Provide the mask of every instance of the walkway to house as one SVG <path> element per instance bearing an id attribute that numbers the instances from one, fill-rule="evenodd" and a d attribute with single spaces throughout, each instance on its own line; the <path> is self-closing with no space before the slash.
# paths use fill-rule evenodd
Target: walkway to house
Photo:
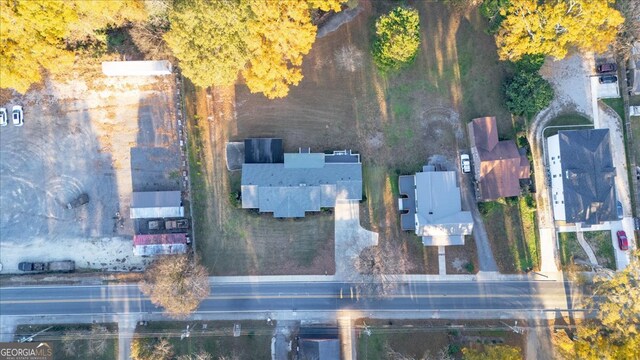
<path id="1" fill-rule="evenodd" d="M 598 264 L 597 259 L 593 250 L 589 245 L 584 238 L 584 232 L 580 231 L 579 231 L 575 234 L 577 234 L 577 239 L 579 243 L 588 256 L 590 263 L 596 265 Z"/>

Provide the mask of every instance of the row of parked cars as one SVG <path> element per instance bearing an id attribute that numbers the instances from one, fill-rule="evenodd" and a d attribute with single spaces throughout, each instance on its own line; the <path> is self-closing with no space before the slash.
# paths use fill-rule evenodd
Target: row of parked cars
<path id="1" fill-rule="evenodd" d="M 23 124 L 24 116 L 22 106 L 18 105 L 14 105 L 12 109 L 12 122 L 14 126 L 22 126 Z M 0 108 L 0 126 L 8 126 L 8 114 L 6 108 Z"/>

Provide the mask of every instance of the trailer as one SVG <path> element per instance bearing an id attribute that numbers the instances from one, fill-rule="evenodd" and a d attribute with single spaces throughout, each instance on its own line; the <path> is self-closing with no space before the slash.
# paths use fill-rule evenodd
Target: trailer
<path id="1" fill-rule="evenodd" d="M 64 260 L 62 261 L 40 262 L 21 262 L 18 266 L 19 270 L 30 273 L 53 272 L 73 272 L 75 269 L 75 261 L 69 260 Z"/>

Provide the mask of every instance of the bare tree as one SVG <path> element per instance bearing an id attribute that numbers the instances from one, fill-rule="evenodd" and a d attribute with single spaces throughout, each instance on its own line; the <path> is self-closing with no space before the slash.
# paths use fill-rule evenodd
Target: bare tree
<path id="1" fill-rule="evenodd" d="M 203 266 L 198 264 L 198 258 L 185 254 L 179 255 L 165 255 L 158 258 L 149 266 L 145 272 L 143 280 L 139 285 L 144 294 L 148 295 L 153 303 L 164 308 L 167 315 L 176 318 L 183 318 L 187 316 L 197 308 L 201 301 L 209 295 L 210 290 L 207 270 Z"/>
<path id="2" fill-rule="evenodd" d="M 213 359 L 212 355 L 208 353 L 203 350 L 200 351 L 194 354 L 182 355 L 177 358 L 177 360 L 213 360 Z"/>
<path id="3" fill-rule="evenodd" d="M 615 52 L 625 60 L 629 57 L 633 44 L 639 40 L 640 40 L 640 17 L 640 1 L 636 0 L 617 0 L 615 7 L 621 12 L 625 19 L 625 20 L 618 32 L 618 35 L 614 47 Z"/>
<path id="4" fill-rule="evenodd" d="M 414 267 L 403 249 L 388 242 L 376 246 L 367 248 L 361 252 L 359 257 L 355 261 L 355 268 L 360 273 L 356 275 L 359 283 L 359 290 L 364 294 L 370 296 L 385 296 L 393 292 L 396 288 L 399 275 L 405 274 Z"/>
<path id="5" fill-rule="evenodd" d="M 109 332 L 107 328 L 100 324 L 92 324 L 90 334 L 91 335 L 88 344 L 88 350 L 89 354 L 94 355 L 98 355 L 104 353 L 107 347 L 107 336 Z"/>
<path id="6" fill-rule="evenodd" d="M 62 347 L 65 354 L 71 357 L 77 356 L 78 346 L 78 340 L 80 340 L 82 335 L 81 331 L 74 330 L 72 331 L 67 331 L 63 334 L 62 339 Z"/>

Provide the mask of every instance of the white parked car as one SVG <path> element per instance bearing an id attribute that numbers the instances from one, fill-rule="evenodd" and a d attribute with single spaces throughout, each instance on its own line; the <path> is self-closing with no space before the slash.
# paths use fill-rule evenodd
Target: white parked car
<path id="1" fill-rule="evenodd" d="M 8 117 L 7 110 L 4 108 L 0 108 L 0 125 L 3 126 L 7 126 L 8 122 Z"/>
<path id="2" fill-rule="evenodd" d="M 22 106 L 17 105 L 12 107 L 12 121 L 14 126 L 22 126 L 23 124 L 23 111 Z"/>
<path id="3" fill-rule="evenodd" d="M 460 157 L 461 162 L 461 166 L 463 173 L 470 173 L 471 171 L 471 167 L 470 158 L 468 154 L 461 154 Z"/>

